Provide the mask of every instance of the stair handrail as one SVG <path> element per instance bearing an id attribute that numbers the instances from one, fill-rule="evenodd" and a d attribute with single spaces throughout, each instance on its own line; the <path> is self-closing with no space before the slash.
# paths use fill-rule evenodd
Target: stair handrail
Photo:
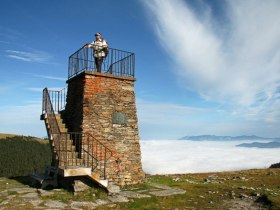
<path id="1" fill-rule="evenodd" d="M 96 150 L 91 152 L 93 153 L 91 154 L 95 154 L 97 159 L 98 159 L 98 164 L 99 170 L 102 176 L 106 179 L 106 166 L 107 162 L 113 155 L 113 151 L 110 149 L 103 143 L 95 138 L 91 133 L 86 133 L 95 141 L 90 141 L 92 142 L 96 141 L 96 147 L 91 148 Z M 98 146 L 102 147 L 98 149 Z M 103 164 L 101 163 L 102 161 L 103 163 Z M 109 157 L 108 155 L 109 153 Z"/>
<path id="2" fill-rule="evenodd" d="M 49 118 L 51 120 L 50 127 L 51 133 L 58 134 L 60 134 L 60 131 L 58 123 L 56 119 L 55 114 L 56 114 L 54 109 L 52 103 L 49 93 L 48 89 L 46 88 L 44 88 L 43 93 L 43 113 L 41 114 L 46 114 Z"/>
<path id="3" fill-rule="evenodd" d="M 49 139 L 54 141 L 54 146 L 57 145 L 57 141 L 59 141 L 61 134 L 59 126 L 56 118 L 54 109 L 52 103 L 51 98 L 49 94 L 49 92 L 47 88 L 44 88 L 43 91 L 43 107 L 42 114 L 44 118 L 48 118 L 48 124 L 49 128 L 47 134 L 48 132 L 48 135 Z M 58 165 L 60 156 L 60 154 L 56 152 L 56 151 L 60 151 L 60 148 L 55 148 L 55 153 L 56 157 L 57 155 L 57 160 L 54 165 Z"/>
<path id="4" fill-rule="evenodd" d="M 49 139 L 54 140 L 54 147 L 56 158 L 57 156 L 56 166 L 61 162 L 63 162 L 66 169 L 69 166 L 77 166 L 73 162 L 69 164 L 68 160 L 68 156 L 67 141 L 70 140 L 77 150 L 83 160 L 83 162 L 87 167 L 91 167 L 92 171 L 99 170 L 102 176 L 106 179 L 106 164 L 108 160 L 112 157 L 114 152 L 110 149 L 103 143 L 95 138 L 91 133 L 75 132 L 61 132 L 56 116 L 56 112 L 62 111 L 61 106 L 57 105 L 55 110 L 52 104 L 56 104 L 56 102 L 52 100 L 60 97 L 51 97 L 49 93 L 52 92 L 45 88 L 43 90 L 43 103 L 42 114 L 44 117 L 44 119 L 48 118 L 48 122 L 49 126 L 48 135 Z M 88 148 L 82 147 L 81 142 L 83 139 L 83 137 L 86 137 Z M 60 140 L 63 139 L 66 141 L 62 146 Z M 65 152 L 65 161 L 62 157 L 62 152 Z M 101 166 L 101 162 L 103 163 Z"/>
<path id="5" fill-rule="evenodd" d="M 77 152 L 79 157 L 83 164 L 82 166 L 89 167 L 93 170 L 98 166 L 98 161 L 99 161 L 95 156 L 91 154 L 81 145 L 81 141 L 83 141 L 87 140 L 87 145 L 90 145 L 90 142 L 88 138 L 85 138 L 87 134 L 80 132 L 63 132 L 62 131 L 61 136 L 64 142 L 64 144 L 59 143 L 59 147 L 60 151 L 59 154 L 64 153 L 64 158 L 60 157 L 59 156 L 60 162 L 60 163 L 64 163 L 62 165 L 66 168 L 73 166 L 78 166 L 81 164 L 77 162 L 77 157 L 73 158 L 74 157 L 68 157 L 69 151 L 68 146 L 69 146 L 67 142 L 70 141 L 70 146 L 74 145 L 75 149 L 75 152 Z M 70 152 L 74 152 L 71 149 Z"/>

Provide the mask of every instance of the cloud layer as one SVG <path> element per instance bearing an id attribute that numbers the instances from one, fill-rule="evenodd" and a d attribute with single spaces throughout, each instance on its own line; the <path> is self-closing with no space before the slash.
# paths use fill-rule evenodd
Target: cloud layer
<path id="1" fill-rule="evenodd" d="M 212 141 L 198 141 L 200 142 L 193 141 L 171 140 L 147 140 L 145 141 L 141 141 L 142 161 L 143 168 L 146 173 L 153 174 L 167 174 L 186 173 L 209 172 L 227 171 L 248 169 L 267 168 L 272 164 L 280 162 L 279 156 L 280 148 L 272 149 L 249 148 L 235 147 L 235 145 L 245 142 L 243 141 L 216 142 Z"/>
<path id="2" fill-rule="evenodd" d="M 38 51 L 30 52 L 14 50 L 7 50 L 6 49 L 7 57 L 12 58 L 18 60 L 29 62 L 33 62 L 44 63 L 50 60 L 51 58 L 51 56 L 44 52 Z"/>
<path id="3" fill-rule="evenodd" d="M 157 0 L 145 1 L 146 9 L 152 13 L 151 17 L 152 23 L 159 41 L 165 50 L 174 61 L 178 64 L 178 68 L 174 69 L 181 83 L 188 89 L 192 89 L 198 93 L 206 100 L 214 101 L 228 104 L 233 107 L 232 114 L 241 115 L 249 119 L 260 120 L 260 119 L 271 123 L 279 120 L 280 115 L 280 90 L 280 16 L 279 12 L 280 6 L 280 2 L 276 0 L 264 1 L 247 0 L 226 1 L 223 5 L 224 16 L 218 16 L 209 4 L 199 1 L 203 10 L 194 9 L 194 7 L 181 0 L 169 0 L 163 1 Z"/>

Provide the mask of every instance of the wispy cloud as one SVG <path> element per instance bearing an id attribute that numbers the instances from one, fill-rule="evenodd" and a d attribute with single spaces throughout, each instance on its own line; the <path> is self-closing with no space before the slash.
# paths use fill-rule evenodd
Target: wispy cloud
<path id="1" fill-rule="evenodd" d="M 251 148 L 234 147 L 238 144 L 243 142 L 228 141 L 230 142 L 220 142 L 202 141 L 198 142 L 192 141 L 164 140 L 150 140 L 146 141 L 141 141 L 142 161 L 144 172 L 152 174 L 167 174 L 186 173 L 209 172 L 226 171 L 248 169 L 267 168 L 272 164 L 279 162 L 279 156 L 280 148 L 271 149 Z"/>
<path id="2" fill-rule="evenodd" d="M 47 53 L 46 52 L 38 51 L 29 52 L 25 51 L 11 50 L 6 50 L 7 56 L 7 57 L 18 60 L 29 62 L 45 63 L 51 60 L 52 57 Z"/>
<path id="3" fill-rule="evenodd" d="M 267 122 L 273 122 L 278 118 L 279 123 L 280 97 L 279 98 L 280 77 L 280 16 L 279 12 L 280 6 L 280 2 L 276 0 L 266 1 L 258 1 L 252 0 L 244 1 L 240 0 L 232 1 L 226 1 L 224 8 L 227 20 L 217 22 L 211 7 L 202 1 L 199 2 L 204 6 L 205 10 L 201 10 L 199 14 L 189 5 L 185 1 L 179 0 L 167 0 L 165 1 L 155 0 L 143 1 L 148 11 L 152 13 L 151 21 L 154 27 L 157 36 L 162 46 L 174 61 L 178 64 L 178 68 L 174 68 L 180 81 L 186 88 L 191 89 L 197 92 L 206 100 L 214 101 L 228 104 L 233 107 L 233 113 L 257 120 L 267 120 Z"/>
<path id="4" fill-rule="evenodd" d="M 16 43 L 21 43 L 19 42 L 17 41 L 23 37 L 23 35 L 20 31 L 12 29 L 13 28 L 0 26 L 0 39 L 4 41 L 3 42 L 8 44 L 9 43 L 13 44 Z"/>
<path id="5" fill-rule="evenodd" d="M 53 80 L 66 81 L 66 78 L 64 77 L 57 77 L 46 75 L 34 75 L 32 76 L 37 77 L 47 79 Z"/>

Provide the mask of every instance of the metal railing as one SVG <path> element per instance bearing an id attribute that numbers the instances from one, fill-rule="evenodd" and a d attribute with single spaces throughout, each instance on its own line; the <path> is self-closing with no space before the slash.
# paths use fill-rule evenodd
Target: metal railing
<path id="1" fill-rule="evenodd" d="M 135 69 L 135 54 L 133 53 L 120 50 L 111 48 L 108 48 L 108 54 L 104 57 L 101 68 L 101 72 L 110 74 L 118 76 L 134 77 Z M 69 79 L 83 72 L 97 72 L 97 68 L 94 59 L 94 52 L 93 48 L 89 48 L 85 47 L 89 44 L 86 44 L 73 54 L 69 57 L 68 72 L 68 79 Z"/>
<path id="2" fill-rule="evenodd" d="M 66 102 L 67 88 L 63 88 L 63 89 L 59 91 L 49 90 L 46 87 L 43 91 L 43 100 L 42 113 L 46 112 L 51 113 L 51 109 L 53 109 L 54 113 L 58 113 L 60 111 L 65 109 Z"/>
<path id="3" fill-rule="evenodd" d="M 48 118 L 49 130 L 48 134 L 50 139 L 52 140 L 58 135 L 51 135 L 54 134 L 60 134 L 60 129 L 58 123 L 56 119 L 56 114 L 58 111 L 59 110 L 55 110 L 52 104 L 52 100 L 57 98 L 56 97 L 52 98 L 51 99 L 51 94 L 50 96 L 49 91 L 47 88 L 44 88 L 43 91 L 43 97 L 42 110 L 42 114 L 47 116 L 46 117 Z"/>
<path id="4" fill-rule="evenodd" d="M 56 116 L 58 112 L 63 110 L 65 106 L 66 102 L 60 101 L 66 97 L 62 97 L 64 91 L 65 93 L 65 88 L 61 91 L 51 91 L 46 88 L 43 91 L 43 108 L 42 113 L 45 117 L 44 118 L 47 122 L 48 138 L 53 141 L 54 153 L 56 162 L 56 166 L 61 166 L 65 168 L 73 166 L 90 167 L 94 171 L 98 170 L 100 172 L 100 176 L 106 178 L 106 164 L 108 159 L 113 156 L 113 152 L 105 145 L 93 137 L 90 133 L 72 132 L 61 132 Z"/>
<path id="5" fill-rule="evenodd" d="M 67 168 L 73 166 L 81 166 L 90 168 L 94 171 L 98 171 L 100 176 L 106 180 L 106 166 L 107 160 L 114 154 L 111 150 L 99 141 L 95 139 L 92 135 L 88 133 L 74 132 L 69 132 L 67 133 L 60 133 L 60 140 L 55 142 L 55 146 L 59 161 L 59 165 Z"/>
<path id="6" fill-rule="evenodd" d="M 55 142 L 56 152 L 57 152 L 60 165 L 66 168 L 73 166 L 82 166 L 90 168 L 94 171 L 99 171 L 100 177 L 106 179 L 106 164 L 109 159 L 113 156 L 113 152 L 106 146 L 96 139 L 89 133 L 73 132 L 67 133 L 60 133 L 60 141 Z"/>

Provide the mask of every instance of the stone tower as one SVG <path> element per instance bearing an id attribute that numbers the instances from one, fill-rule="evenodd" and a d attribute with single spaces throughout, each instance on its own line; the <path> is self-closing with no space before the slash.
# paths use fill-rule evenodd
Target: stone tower
<path id="1" fill-rule="evenodd" d="M 107 159 L 102 170 L 106 171 L 106 179 L 114 182 L 120 185 L 134 184 L 142 182 L 144 177 L 141 162 L 141 153 L 140 149 L 138 123 L 136 105 L 134 87 L 134 83 L 136 80 L 134 76 L 134 54 L 111 49 L 107 58 L 103 61 L 102 72 L 96 72 L 92 59 L 90 49 L 82 48 L 69 58 L 69 73 L 66 106 L 62 116 L 67 127 L 70 132 L 80 132 L 84 134 L 89 134 L 98 142 L 106 146 L 107 149 L 102 156 L 107 156 Z M 98 146 L 94 146 L 84 138 L 80 141 L 78 151 L 84 149 L 95 152 L 94 157 L 101 156 L 102 151 L 99 150 Z M 88 61 L 81 64 L 79 60 L 85 60 L 85 54 Z M 117 52 L 121 54 L 116 56 Z M 86 52 L 80 53 L 81 50 Z"/>

